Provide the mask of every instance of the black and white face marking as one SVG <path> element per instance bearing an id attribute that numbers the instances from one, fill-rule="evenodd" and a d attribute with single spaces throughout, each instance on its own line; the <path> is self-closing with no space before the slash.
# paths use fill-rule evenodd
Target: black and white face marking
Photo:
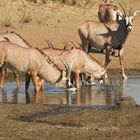
<path id="1" fill-rule="evenodd" d="M 125 25 L 126 23 L 126 27 L 129 33 L 130 32 L 133 30 L 132 24 L 133 26 L 133 16 L 130 16 L 125 18 L 126 22 Z"/>

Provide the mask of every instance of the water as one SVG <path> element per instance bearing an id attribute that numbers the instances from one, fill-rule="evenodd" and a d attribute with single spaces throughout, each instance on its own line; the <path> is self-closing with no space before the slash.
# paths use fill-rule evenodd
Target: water
<path id="1" fill-rule="evenodd" d="M 98 85 L 98 81 L 96 81 L 97 85 L 95 86 L 91 86 L 87 85 L 81 86 L 81 87 L 78 93 L 65 91 L 65 90 L 61 88 L 57 88 L 54 86 L 47 83 L 45 83 L 44 88 L 44 93 L 34 94 L 34 92 L 32 82 L 29 89 L 29 94 L 25 93 L 25 82 L 21 80 L 20 87 L 18 90 L 14 88 L 16 85 L 15 80 L 5 82 L 5 87 L 4 89 L 0 89 L 0 103 L 25 103 L 23 104 L 29 103 L 33 103 L 52 104 L 56 104 L 63 105 L 61 104 L 70 105 L 74 105 L 95 106 L 104 106 L 106 107 L 114 105 L 119 99 L 120 98 L 125 96 L 129 96 L 133 97 L 138 105 L 140 105 L 140 74 L 134 73 L 136 74 L 129 74 L 128 76 L 128 80 L 122 81 L 121 77 L 117 75 L 111 75 L 109 79 L 106 83 L 105 85 Z"/>

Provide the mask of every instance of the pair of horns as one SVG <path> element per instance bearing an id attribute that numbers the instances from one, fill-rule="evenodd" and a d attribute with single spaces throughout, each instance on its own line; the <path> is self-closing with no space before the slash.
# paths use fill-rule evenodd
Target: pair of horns
<path id="1" fill-rule="evenodd" d="M 46 40 L 47 43 L 49 48 L 54 48 L 53 44 L 48 40 Z"/>
<path id="2" fill-rule="evenodd" d="M 129 13 L 129 17 L 130 15 L 134 16 L 138 16 L 137 15 L 138 12 L 139 14 L 140 10 L 137 10 L 133 12 L 133 15 L 132 12 L 132 7 L 130 7 Z M 123 11 L 125 18 L 127 14 L 126 13 L 125 9 L 121 3 L 118 4 L 121 6 L 121 7 Z"/>

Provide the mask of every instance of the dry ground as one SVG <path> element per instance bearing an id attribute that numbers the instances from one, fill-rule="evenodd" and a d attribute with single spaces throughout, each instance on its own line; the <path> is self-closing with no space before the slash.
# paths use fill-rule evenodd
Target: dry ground
<path id="1" fill-rule="evenodd" d="M 114 110 L 108 110 L 80 108 L 74 107 L 46 105 L 32 104 L 23 105 L 23 104 L 14 105 L 10 104 L 11 105 L 0 105 L 0 139 L 3 140 L 77 140 L 134 140 L 139 140 L 140 136 L 140 108 L 138 107 L 132 109 Z"/>
<path id="2" fill-rule="evenodd" d="M 30 139 L 37 140 L 64 140 L 77 139 L 84 140 L 97 139 L 104 140 L 108 139 L 117 140 L 138 140 L 140 137 L 140 108 L 138 107 L 132 109 L 116 110 L 79 109 L 63 106 L 51 106 L 35 104 L 29 104 L 25 105 L 21 104 L 17 104 L 13 105 L 11 104 L 9 105 L 0 105 L 0 139 L 3 140 L 21 140 L 19 139 L 26 140 Z M 35 6 L 33 3 L 34 16 L 37 18 L 33 18 L 32 22 L 30 22 L 30 17 L 26 15 L 22 19 L 23 25 L 16 22 L 9 20 L 3 23 L 7 24 L 2 24 L 10 27 L 0 27 L 0 32 L 10 31 L 14 31 L 20 34 L 24 38 L 34 47 L 38 47 L 40 48 L 47 47 L 46 40 L 51 40 L 55 47 L 59 48 L 63 48 L 64 44 L 68 41 L 74 41 L 80 43 L 77 31 L 78 26 L 85 21 L 90 19 L 93 20 L 97 20 L 97 6 L 85 9 L 81 7 L 73 6 L 69 6 L 56 3 L 50 3 L 46 6 L 42 7 L 44 14 L 38 14 L 39 10 L 36 11 L 36 9 L 41 7 L 41 5 Z M 140 16 L 136 16 L 134 20 L 134 31 L 130 34 L 128 39 L 125 45 L 124 60 L 124 64 L 126 69 L 131 69 L 140 70 L 140 28 Z M 109 68 L 119 68 L 118 58 L 112 58 L 112 61 Z M 103 55 L 94 55 L 98 60 L 102 61 Z M 43 24 L 36 24 L 35 21 L 42 22 L 41 17 L 45 15 Z M 32 7 L 28 7 L 29 5 L 25 7 L 30 10 Z"/>

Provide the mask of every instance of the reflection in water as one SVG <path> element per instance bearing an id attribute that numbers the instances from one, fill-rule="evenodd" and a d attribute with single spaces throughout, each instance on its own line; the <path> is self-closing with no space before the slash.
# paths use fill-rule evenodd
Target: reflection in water
<path id="1" fill-rule="evenodd" d="M 1 92 L 2 93 L 1 95 L 2 97 L 1 96 L 2 102 L 3 103 L 7 103 L 7 93 L 2 87 Z"/>
<path id="2" fill-rule="evenodd" d="M 31 103 L 30 96 L 28 92 L 26 92 L 25 95 L 26 99 L 26 103 Z"/>
<path id="3" fill-rule="evenodd" d="M 1 103 L 10 103 L 8 100 L 8 96 L 7 91 L 3 88 L 2 87 L 0 91 L 1 93 L 1 97 L 2 95 L 1 99 Z M 14 103 L 18 103 L 18 89 L 16 88 L 12 91 L 12 95 L 13 94 L 11 99 L 13 100 L 10 102 Z"/>
<path id="4" fill-rule="evenodd" d="M 9 86 L 4 89 L 0 89 L 0 103 L 32 103 L 51 104 L 58 104 L 77 105 L 84 105 L 89 106 L 87 105 L 100 106 L 111 106 L 115 104 L 118 100 L 121 97 L 127 95 L 126 90 L 128 87 L 130 91 L 130 86 L 134 86 L 134 84 L 131 80 L 135 80 L 132 78 L 128 79 L 128 81 L 126 80 L 123 81 L 121 78 L 119 80 L 117 77 L 113 77 L 113 75 L 105 85 L 91 86 L 87 85 L 85 86 L 81 86 L 81 88 L 78 93 L 70 92 L 62 90 L 64 89 L 59 89 L 51 85 L 47 84 L 45 86 L 45 91 L 44 93 L 40 93 L 34 94 L 33 92 L 33 87 L 29 87 L 32 88 L 32 89 L 29 93 L 25 93 L 24 90 L 24 82 L 22 82 L 21 88 L 17 89 L 15 89 L 9 88 Z M 11 87 L 14 87 L 14 81 L 12 82 L 10 82 Z M 139 84 L 140 82 L 140 77 L 138 83 L 134 83 L 136 84 Z M 128 92 L 132 93 L 133 87 L 131 91 Z M 129 83 L 133 83 L 132 85 Z M 129 88 L 128 86 L 129 84 Z"/>
<path id="5" fill-rule="evenodd" d="M 15 88 L 13 92 L 13 99 L 12 103 L 18 103 L 18 93 L 19 89 L 17 88 Z"/>
<path id="6" fill-rule="evenodd" d="M 38 92 L 40 93 L 35 93 L 32 98 L 32 102 L 35 103 L 44 103 L 44 96 L 43 92 Z"/>

